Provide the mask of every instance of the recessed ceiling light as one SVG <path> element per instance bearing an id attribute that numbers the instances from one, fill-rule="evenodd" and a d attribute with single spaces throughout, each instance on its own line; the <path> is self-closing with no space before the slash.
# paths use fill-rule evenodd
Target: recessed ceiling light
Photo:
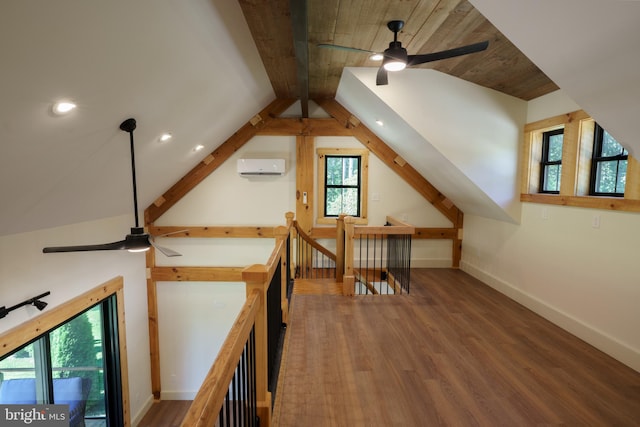
<path id="1" fill-rule="evenodd" d="M 385 123 L 381 120 L 379 119 L 374 122 L 380 126 L 383 126 L 384 124 Z"/>
<path id="2" fill-rule="evenodd" d="M 67 114 L 76 108 L 77 106 L 76 104 L 70 101 L 60 101 L 55 103 L 52 108 L 53 113 L 57 115 L 63 115 Z"/>
<path id="3" fill-rule="evenodd" d="M 373 53 L 369 58 L 370 60 L 375 61 L 381 61 L 384 57 L 382 54 L 378 53 Z"/>
<path id="4" fill-rule="evenodd" d="M 194 147 L 193 151 L 196 152 L 200 151 L 200 150 L 204 149 L 204 145 L 201 145 L 201 144 Z"/>
<path id="5" fill-rule="evenodd" d="M 159 141 L 161 142 L 165 142 L 171 139 L 172 138 L 172 134 L 170 133 L 164 133 L 159 137 Z"/>

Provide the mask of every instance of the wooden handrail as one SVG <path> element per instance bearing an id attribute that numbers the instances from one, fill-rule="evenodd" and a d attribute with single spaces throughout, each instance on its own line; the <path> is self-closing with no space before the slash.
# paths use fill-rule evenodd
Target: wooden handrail
<path id="1" fill-rule="evenodd" d="M 354 226 L 354 233 L 356 236 L 367 235 L 401 235 L 399 234 L 413 235 L 415 231 L 415 227 L 409 226 Z"/>
<path id="2" fill-rule="evenodd" d="M 298 225 L 297 221 L 294 221 L 295 227 L 298 234 L 312 247 L 326 256 L 333 261 L 336 261 L 336 255 L 331 252 L 318 243 L 315 239 L 312 238 L 303 231 Z"/>
<path id="3" fill-rule="evenodd" d="M 412 225 L 399 220 L 390 216 L 386 216 L 386 221 L 389 225 L 380 227 L 364 226 L 356 226 L 354 232 L 356 236 L 361 235 L 368 235 L 375 234 L 388 235 L 393 234 L 397 235 L 404 234 L 415 234 L 416 228 Z"/>
<path id="4" fill-rule="evenodd" d="M 286 226 L 269 227 L 269 236 L 276 239 L 275 245 L 266 264 L 257 264 L 244 268 L 227 268 L 223 269 L 205 268 L 195 271 L 181 272 L 179 267 L 156 267 L 151 270 L 154 277 L 171 278 L 182 277 L 182 280 L 190 280 L 193 273 L 198 273 L 199 277 L 218 273 L 217 278 L 221 277 L 219 272 L 246 283 L 247 299 L 199 390 L 181 425 L 185 427 L 214 425 L 222 407 L 229 385 L 252 328 L 255 332 L 256 360 L 256 387 L 258 414 L 266 427 L 270 424 L 270 404 L 271 396 L 267 388 L 267 333 L 266 315 L 267 292 L 273 277 L 280 265 L 286 267 L 286 243 L 293 224 L 293 214 L 288 211 Z M 224 228 L 212 232 L 205 227 L 197 232 L 218 237 Z M 159 232 L 176 231 L 177 227 L 158 227 L 153 230 Z M 285 290 L 283 294 L 286 300 L 286 277 L 283 276 L 282 285 Z M 188 231 L 183 233 L 182 237 L 194 236 Z M 250 237 L 236 234 L 232 237 Z"/>
<path id="5" fill-rule="evenodd" d="M 259 291 L 253 291 L 248 297 L 242 309 L 238 315 L 213 364 L 204 380 L 181 425 L 183 427 L 206 426 L 214 425 L 227 393 L 230 382 L 233 376 L 238 362 L 255 322 L 261 302 L 261 297 Z"/>
<path id="6" fill-rule="evenodd" d="M 402 221 L 390 216 L 386 216 L 386 221 L 389 225 L 394 226 L 404 226 L 413 227 L 412 225 Z"/>

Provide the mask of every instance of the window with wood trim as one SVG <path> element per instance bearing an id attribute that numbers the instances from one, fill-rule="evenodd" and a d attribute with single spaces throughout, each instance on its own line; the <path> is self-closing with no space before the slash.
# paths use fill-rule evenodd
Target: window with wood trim
<path id="1" fill-rule="evenodd" d="M 124 424 L 120 364 L 120 354 L 118 344 L 118 316 L 116 295 L 114 294 L 50 330 L 45 332 L 13 351 L 0 357 L 0 405 L 13 404 L 69 404 L 69 426 L 84 426 L 87 419 L 97 425 L 116 426 Z"/>
<path id="2" fill-rule="evenodd" d="M 640 212 L 640 162 L 631 155 L 603 130 L 599 130 L 594 120 L 585 111 L 579 110 L 573 112 L 552 117 L 525 125 L 523 154 L 522 158 L 521 201 L 590 208 L 636 212 Z M 557 169 L 560 175 L 559 192 L 541 192 L 543 180 L 543 168 L 552 157 L 550 152 L 546 162 L 543 162 L 543 135 L 558 130 L 563 131 L 561 168 Z M 600 170 L 601 183 L 599 187 L 592 185 L 592 176 L 598 176 L 598 163 L 602 163 Z M 599 138 L 603 141 L 601 148 L 595 143 Z M 593 192 L 592 188 L 599 188 L 600 192 Z M 614 198 L 600 196 L 619 196 Z M 596 135 L 601 131 L 601 136 Z"/>
<path id="3" fill-rule="evenodd" d="M 366 223 L 367 213 L 367 187 L 368 151 L 357 149 L 318 149 L 318 190 L 319 196 L 318 223 L 334 223 L 337 217 L 343 213 L 356 218 L 357 223 Z"/>
<path id="4" fill-rule="evenodd" d="M 556 130 L 544 132 L 542 142 L 542 153 L 540 165 L 540 178 L 539 193 L 559 194 L 560 190 L 562 167 L 562 161 L 563 141 L 564 129 L 556 129 Z"/>
<path id="5" fill-rule="evenodd" d="M 627 170 L 628 154 L 627 150 L 623 147 L 605 130 L 596 123 L 594 134 L 594 141 L 591 171 L 590 189 L 589 194 L 595 196 L 612 196 L 623 197 L 625 189 Z"/>

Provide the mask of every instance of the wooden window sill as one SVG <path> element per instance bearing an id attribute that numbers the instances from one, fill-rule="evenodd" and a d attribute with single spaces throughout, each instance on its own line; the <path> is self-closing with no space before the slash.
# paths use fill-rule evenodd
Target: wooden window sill
<path id="1" fill-rule="evenodd" d="M 614 197 L 573 196 L 545 194 L 521 194 L 520 201 L 527 202 L 579 207 L 588 208 L 610 210 L 633 212 L 640 212 L 640 200 L 629 199 Z"/>

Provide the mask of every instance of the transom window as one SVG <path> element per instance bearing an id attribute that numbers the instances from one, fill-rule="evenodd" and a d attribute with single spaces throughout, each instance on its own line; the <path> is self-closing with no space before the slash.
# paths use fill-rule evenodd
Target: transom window
<path id="1" fill-rule="evenodd" d="M 564 129 L 558 129 L 549 131 L 543 133 L 542 149 L 540 181 L 539 192 L 544 193 L 558 194 L 560 190 L 560 186 L 562 169 L 562 157 L 563 145 Z"/>
<path id="2" fill-rule="evenodd" d="M 628 155 L 627 150 L 623 147 L 605 130 L 600 126 L 596 124 L 594 134 L 594 142 L 591 173 L 590 190 L 590 195 L 601 196 L 616 196 L 620 197 L 624 196 L 626 178 Z"/>
<path id="3" fill-rule="evenodd" d="M 318 223 L 333 223 L 340 214 L 344 214 L 355 217 L 357 223 L 366 223 L 367 178 L 368 162 L 368 151 L 360 149 L 318 149 L 318 188 L 319 196 Z"/>

